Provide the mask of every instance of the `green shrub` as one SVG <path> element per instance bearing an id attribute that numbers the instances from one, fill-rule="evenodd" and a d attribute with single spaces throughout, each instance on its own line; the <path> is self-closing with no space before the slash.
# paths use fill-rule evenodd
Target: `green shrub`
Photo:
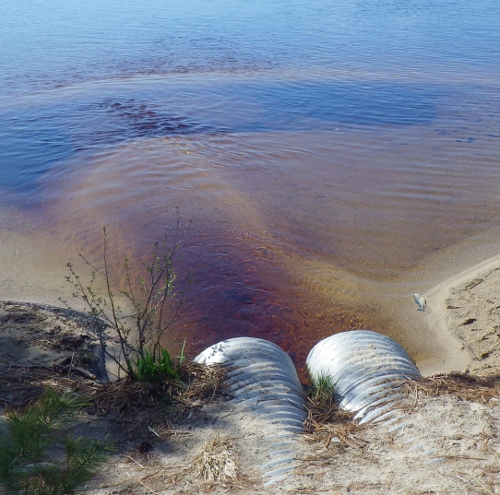
<path id="1" fill-rule="evenodd" d="M 85 302 L 98 330 L 101 353 L 101 362 L 105 361 L 105 356 L 111 358 L 117 365 L 119 378 L 125 376 L 133 380 L 156 382 L 163 379 L 179 378 L 178 369 L 183 359 L 183 352 L 175 364 L 168 352 L 163 347 L 162 338 L 178 314 L 185 292 L 178 294 L 174 293 L 174 282 L 176 277 L 173 266 L 180 243 L 181 228 L 177 214 L 177 223 L 171 243 L 165 234 L 163 242 L 154 244 L 149 263 L 143 263 L 142 270 L 133 270 L 130 258 L 125 258 L 122 267 L 126 288 L 118 292 L 129 301 L 131 309 L 125 313 L 117 303 L 116 295 L 112 289 L 111 276 L 108 259 L 109 242 L 107 229 L 103 228 L 104 235 L 103 246 L 103 269 L 99 270 L 80 253 L 83 262 L 92 270 L 89 282 L 84 282 L 71 263 L 67 264 L 71 274 L 65 278 L 74 288 L 73 296 Z M 118 339 L 120 351 L 118 356 L 108 351 L 105 331 L 109 328 Z M 97 277 L 102 277 L 106 288 L 104 295 L 99 294 L 95 286 Z M 173 309 L 167 302 L 176 299 Z"/>

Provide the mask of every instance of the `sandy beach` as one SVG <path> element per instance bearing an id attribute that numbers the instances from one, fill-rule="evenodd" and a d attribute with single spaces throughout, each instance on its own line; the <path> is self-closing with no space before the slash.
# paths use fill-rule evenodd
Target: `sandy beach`
<path id="1" fill-rule="evenodd" d="M 460 348 L 466 350 L 468 354 L 469 361 L 464 370 L 473 374 L 490 376 L 499 374 L 500 370 L 500 259 L 496 256 L 462 272 L 431 289 L 426 295 L 428 303 L 427 318 L 427 324 L 432 331 L 449 339 L 453 338 L 460 343 Z"/>
<path id="2" fill-rule="evenodd" d="M 292 475 L 282 483 L 265 487 L 259 467 L 266 463 L 263 430 L 259 418 L 239 410 L 222 399 L 193 408 L 178 420 L 134 425 L 138 431 L 128 439 L 121 439 L 120 448 L 87 486 L 87 494 L 106 494 L 159 493 L 163 494 L 214 493 L 285 493 L 302 494 L 325 493 L 393 494 L 456 493 L 499 494 L 500 403 L 498 383 L 500 372 L 500 258 L 496 256 L 448 279 L 423 294 L 427 301 L 427 307 L 417 315 L 431 332 L 435 333 L 443 344 L 460 351 L 456 360 L 448 360 L 448 372 L 461 372 L 460 387 L 452 388 L 453 377 L 432 378 L 419 385 L 409 385 L 407 396 L 401 403 L 407 417 L 406 426 L 396 432 L 384 425 L 341 429 L 333 427 L 299 436 L 294 456 L 299 466 Z M 76 349 L 90 351 L 96 342 L 87 322 L 76 314 L 46 306 L 2 302 L 0 306 L 0 363 L 4 376 L 10 364 L 27 362 L 46 365 L 56 363 L 64 370 Z M 234 475 L 208 484 L 199 476 L 200 455 L 218 446 L 231 454 L 228 458 Z M 104 435 L 107 418 L 88 416 L 78 426 L 80 435 Z M 3 381 L 1 406 L 9 406 L 16 396 Z M 420 363 L 424 375 L 432 374 L 435 360 Z M 145 453 L 139 447 L 145 442 L 152 447 Z M 44 385 L 42 380 L 32 387 Z"/>

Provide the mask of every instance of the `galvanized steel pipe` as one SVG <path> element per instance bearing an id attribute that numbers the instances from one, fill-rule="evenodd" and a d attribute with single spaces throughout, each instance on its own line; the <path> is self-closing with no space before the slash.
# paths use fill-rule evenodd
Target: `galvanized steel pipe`
<path id="1" fill-rule="evenodd" d="M 325 377 L 329 379 L 334 388 L 334 393 L 341 409 L 356 412 L 355 419 L 362 423 L 394 420 L 398 415 L 396 404 L 403 396 L 403 380 L 409 378 L 419 378 L 420 373 L 403 347 L 390 338 L 372 331 L 357 330 L 337 334 L 324 339 L 314 346 L 307 357 L 306 365 L 313 383 L 317 384 L 321 378 Z"/>
<path id="2" fill-rule="evenodd" d="M 228 390 L 233 396 L 233 401 L 239 408 L 262 419 L 265 426 L 262 432 L 268 461 L 261 467 L 267 485 L 286 479 L 297 464 L 294 458 L 296 434 L 304 432 L 303 422 L 307 417 L 303 389 L 292 361 L 286 352 L 276 345 L 263 339 L 248 337 L 241 337 L 226 340 L 209 347 L 195 358 L 195 362 L 207 364 L 218 363 L 228 369 Z"/>

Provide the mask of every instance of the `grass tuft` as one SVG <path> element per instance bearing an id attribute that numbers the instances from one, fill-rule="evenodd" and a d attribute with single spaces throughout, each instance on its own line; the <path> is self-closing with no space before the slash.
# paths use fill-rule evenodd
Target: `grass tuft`
<path id="1" fill-rule="evenodd" d="M 340 446 L 350 446 L 358 449 L 363 448 L 363 441 L 355 435 L 362 428 L 352 420 L 354 414 L 339 409 L 335 399 L 335 384 L 329 376 L 323 376 L 318 379 L 313 387 L 308 391 L 307 398 L 307 402 L 308 416 L 304 424 L 306 432 L 313 434 L 316 441 L 321 441 L 327 448 L 334 438 L 340 440 Z"/>
<path id="2" fill-rule="evenodd" d="M 217 483 L 226 484 L 236 481 L 239 473 L 238 460 L 238 454 L 234 444 L 229 438 L 223 438 L 216 434 L 213 438 L 207 441 L 204 445 L 200 453 L 194 458 L 193 463 L 197 471 L 197 475 L 202 478 L 204 482 L 212 485 Z"/>
<path id="3" fill-rule="evenodd" d="M 315 382 L 314 386 L 309 390 L 308 395 L 309 400 L 317 406 L 320 407 L 328 408 L 334 403 L 334 399 L 335 385 L 332 380 L 331 376 L 320 376 Z"/>

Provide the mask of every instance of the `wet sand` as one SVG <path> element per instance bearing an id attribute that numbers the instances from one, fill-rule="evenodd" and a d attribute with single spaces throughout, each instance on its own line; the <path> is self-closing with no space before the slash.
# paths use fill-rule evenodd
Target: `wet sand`
<path id="1" fill-rule="evenodd" d="M 490 255 L 497 252 L 496 234 L 492 232 L 479 243 L 472 239 L 427 258 L 414 269 L 385 282 L 372 281 L 358 280 L 347 293 L 337 293 L 344 301 L 348 295 L 351 307 L 356 308 L 356 294 L 359 294 L 357 315 L 365 315 L 363 327 L 387 334 L 405 347 L 425 375 L 440 372 L 471 370 L 477 372 L 476 362 L 493 362 L 498 354 L 488 351 L 497 337 L 495 294 L 500 286 L 499 257 Z M 52 238 L 62 236 L 61 231 L 43 232 L 34 228 L 35 221 L 26 221 L 29 215 L 14 211 L 20 218 L 21 230 L 4 230 L 0 232 L 0 299 L 62 306 L 58 298 L 69 299 L 73 309 L 84 310 L 84 304 L 71 298 L 71 288 L 64 279 L 68 274 L 65 263 L 78 261 L 77 253 L 67 260 L 67 247 L 53 242 Z M 306 279 L 310 298 L 316 293 L 318 307 L 335 307 L 336 287 L 353 275 L 310 261 L 297 259 L 293 266 L 295 279 Z M 428 301 L 425 311 L 419 311 L 412 297 L 413 292 L 420 292 Z M 100 256 L 100 245 L 96 243 L 87 245 L 87 256 Z M 307 314 L 298 314 L 302 317 L 301 324 L 312 325 L 319 317 L 311 311 L 311 321 L 306 321 Z M 294 356 L 296 366 L 303 368 L 302 354 L 307 354 L 309 348 Z M 344 329 L 360 328 L 360 319 L 344 323 Z M 328 325 L 324 324 L 316 341 L 328 335 Z M 308 346 L 313 336 L 309 334 L 302 345 Z M 484 282 L 469 287 L 470 281 L 479 279 Z M 218 339 L 214 333 L 206 339 Z M 194 346 L 191 353 L 202 350 Z M 290 314 L 286 317 L 292 321 L 294 315 Z M 342 330 L 332 326 L 332 332 Z M 207 341 L 205 346 L 212 345 L 213 341 Z M 273 338 L 283 339 L 278 333 Z M 471 323 L 463 324 L 469 319 L 474 319 Z M 3 210 L 7 217 L 11 212 Z"/>

